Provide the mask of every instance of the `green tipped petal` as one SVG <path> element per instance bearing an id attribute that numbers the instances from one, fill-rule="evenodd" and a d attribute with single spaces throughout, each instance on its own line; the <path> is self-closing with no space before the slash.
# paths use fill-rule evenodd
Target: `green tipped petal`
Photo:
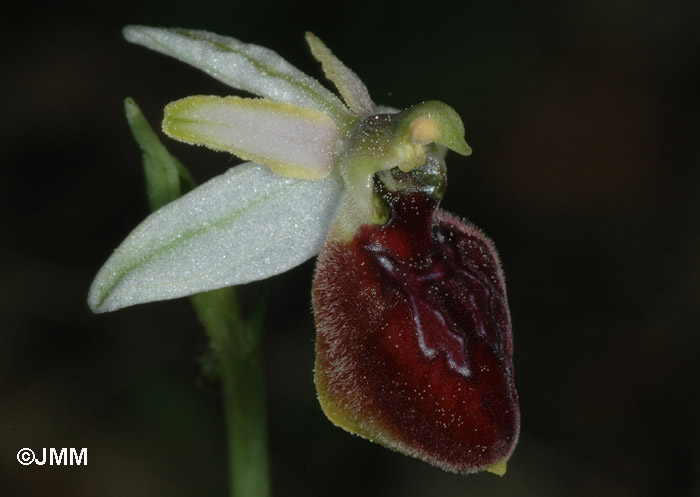
<path id="1" fill-rule="evenodd" d="M 303 107 L 313 108 L 330 116 L 340 124 L 346 124 L 355 118 L 336 96 L 317 81 L 295 68 L 272 50 L 256 45 L 243 43 L 237 39 L 202 31 L 179 29 L 166 29 L 131 25 L 123 29 L 124 37 L 129 41 L 173 57 L 204 71 L 213 77 L 236 89 L 243 90 L 274 101 L 288 103 Z"/>
<path id="2" fill-rule="evenodd" d="M 366 87 L 359 77 L 335 56 L 320 39 L 310 32 L 306 32 L 306 39 L 314 57 L 321 63 L 326 77 L 334 83 L 343 98 L 352 111 L 360 117 L 364 117 L 374 113 L 376 107 L 372 100 Z"/>
<path id="3" fill-rule="evenodd" d="M 268 166 L 275 172 L 285 176 L 306 179 L 320 179 L 328 175 L 335 160 L 335 151 L 339 137 L 339 131 L 333 120 L 325 114 L 312 109 L 260 99 L 247 99 L 236 97 L 196 96 L 176 101 L 166 106 L 163 127 L 164 132 L 173 138 L 192 144 L 204 145 L 215 150 L 230 152 L 244 159 Z"/>

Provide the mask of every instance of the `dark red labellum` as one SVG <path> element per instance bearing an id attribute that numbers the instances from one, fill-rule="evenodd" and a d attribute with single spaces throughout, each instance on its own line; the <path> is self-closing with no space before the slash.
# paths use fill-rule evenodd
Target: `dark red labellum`
<path id="1" fill-rule="evenodd" d="M 511 324 L 503 277 L 496 254 L 489 240 L 476 228 L 438 209 L 438 200 L 423 191 L 397 191 L 383 196 L 391 212 L 385 225 L 363 225 L 348 244 L 330 239 L 320 256 L 312 292 L 318 332 L 317 345 L 316 384 L 323 409 L 332 421 L 348 430 L 453 472 L 475 472 L 507 461 L 518 439 L 520 414 L 513 376 Z"/>

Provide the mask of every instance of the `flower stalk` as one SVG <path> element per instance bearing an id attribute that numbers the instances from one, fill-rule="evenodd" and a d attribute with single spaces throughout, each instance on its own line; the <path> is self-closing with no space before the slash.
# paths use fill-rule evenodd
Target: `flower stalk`
<path id="1" fill-rule="evenodd" d="M 270 495 L 270 484 L 266 409 L 263 364 L 263 351 L 261 342 L 262 320 L 265 297 L 260 299 L 251 319 L 244 321 L 241 317 L 240 309 L 235 286 L 194 295 L 190 297 L 197 314 L 205 329 L 218 362 L 222 386 L 228 449 L 229 495 L 237 497 L 266 497 Z"/>

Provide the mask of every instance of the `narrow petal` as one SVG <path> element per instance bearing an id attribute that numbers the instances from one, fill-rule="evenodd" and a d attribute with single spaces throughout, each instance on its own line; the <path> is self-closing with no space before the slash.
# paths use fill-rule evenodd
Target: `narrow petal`
<path id="1" fill-rule="evenodd" d="M 354 113 L 360 117 L 364 117 L 376 112 L 374 104 L 365 85 L 358 76 L 334 55 L 320 39 L 310 32 L 306 32 L 306 38 L 313 55 L 322 65 L 326 77 L 334 83 L 346 103 Z"/>
<path id="2" fill-rule="evenodd" d="M 321 248 L 338 205 L 340 182 L 335 174 L 321 181 L 311 181 L 287 178 L 275 174 L 265 167 L 250 162 L 231 169 L 155 212 L 136 228 L 116 250 L 99 272 L 90 290 L 88 303 L 95 312 L 110 311 L 135 304 L 178 297 L 266 278 L 294 267 L 315 255 Z"/>
<path id="3" fill-rule="evenodd" d="M 313 108 L 330 116 L 338 122 L 346 122 L 352 118 L 351 114 L 339 99 L 317 81 L 297 69 L 273 51 L 264 47 L 243 43 L 236 39 L 202 31 L 178 29 L 166 29 L 141 26 L 127 26 L 123 32 L 127 40 L 178 59 L 199 69 L 230 86 L 274 101 L 289 103 L 303 107 Z"/>
<path id="4" fill-rule="evenodd" d="M 285 176 L 306 179 L 321 179 L 329 173 L 334 160 L 334 150 L 339 138 L 338 128 L 331 118 L 316 110 L 260 99 L 246 99 L 237 97 L 195 96 L 179 100 L 166 106 L 163 127 L 164 132 L 173 138 L 192 144 L 199 144 L 217 150 L 230 152 L 244 159 L 268 166 L 275 172 Z"/>

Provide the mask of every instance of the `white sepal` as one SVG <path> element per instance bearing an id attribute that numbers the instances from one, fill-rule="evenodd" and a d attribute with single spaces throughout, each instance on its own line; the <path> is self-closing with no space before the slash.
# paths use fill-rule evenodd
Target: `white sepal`
<path id="1" fill-rule="evenodd" d="M 298 70 L 273 51 L 264 47 L 243 43 L 236 39 L 202 31 L 178 29 L 166 29 L 132 25 L 124 28 L 123 33 L 127 40 L 173 57 L 204 71 L 208 74 L 230 86 L 274 101 L 290 103 L 302 107 L 310 107 L 327 114 L 339 123 L 347 123 L 353 116 L 341 101 L 330 91 L 313 78 Z"/>
<path id="2" fill-rule="evenodd" d="M 203 145 L 213 149 L 232 153 L 243 159 L 269 166 L 275 172 L 285 176 L 306 179 L 320 179 L 328 175 L 336 159 L 335 150 L 339 145 L 339 131 L 334 121 L 325 114 L 313 109 L 261 99 L 251 99 L 236 97 L 192 96 L 171 103 L 166 106 L 163 127 L 164 132 L 173 138 L 192 144 Z"/>
<path id="3" fill-rule="evenodd" d="M 332 174 L 319 182 L 288 178 L 272 173 L 268 168 L 250 162 L 235 167 L 153 213 L 136 228 L 115 251 L 98 273 L 90 290 L 88 302 L 94 312 L 105 312 L 140 303 L 168 299 L 267 278 L 299 265 L 319 252 L 325 240 L 339 204 L 341 185 L 338 175 Z"/>

